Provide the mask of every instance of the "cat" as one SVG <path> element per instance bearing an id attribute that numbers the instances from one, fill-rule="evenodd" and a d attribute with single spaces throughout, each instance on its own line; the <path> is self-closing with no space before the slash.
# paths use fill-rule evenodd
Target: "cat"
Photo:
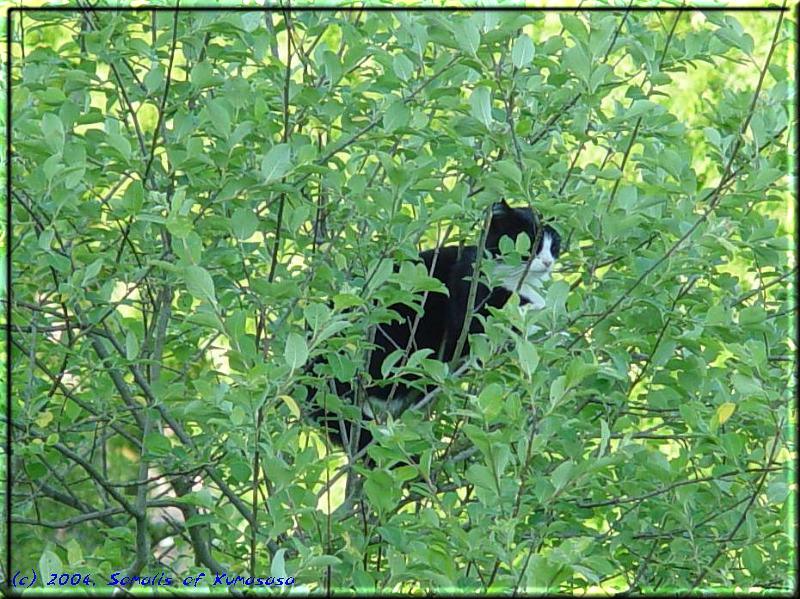
<path id="1" fill-rule="evenodd" d="M 444 283 L 449 293 L 430 292 L 422 296 L 421 315 L 408 305 L 396 304 L 389 307 L 400 316 L 391 322 L 377 325 L 374 340 L 375 347 L 369 356 L 368 371 L 373 385 L 364 390 L 368 399 L 360 408 L 366 421 L 375 419 L 377 408 L 397 415 L 415 398 L 411 388 L 401 383 L 385 381 L 381 371 L 385 358 L 397 350 L 409 355 L 415 351 L 425 349 L 433 350 L 431 356 L 448 363 L 453 361 L 467 316 L 471 282 L 478 253 L 477 246 L 442 246 L 437 248 L 423 251 L 419 255 L 429 274 Z M 495 263 L 493 278 L 501 284 L 490 289 L 484 282 L 479 282 L 475 292 L 473 314 L 468 331 L 469 335 L 482 332 L 481 322 L 475 315 L 487 316 L 490 307 L 502 308 L 514 292 L 519 295 L 521 305 L 529 304 L 532 309 L 544 308 L 544 300 L 538 291 L 549 278 L 554 264 L 561 252 L 561 237 L 550 224 L 543 224 L 533 260 L 527 266 L 529 256 L 524 256 L 521 264 L 512 266 L 501 261 L 500 241 L 506 235 L 514 242 L 520 234 L 527 236 L 531 248 L 537 238 L 536 221 L 530 207 L 512 208 L 503 200 L 492 205 L 492 216 L 485 242 L 485 250 Z M 350 442 L 353 449 L 360 451 L 372 442 L 372 434 L 363 426 L 354 427 L 352 423 L 318 407 L 312 413 L 312 418 L 327 426 L 332 440 L 341 447 L 356 433 L 359 439 Z M 335 380 L 334 385 L 337 396 L 352 401 L 352 385 Z M 459 356 L 469 355 L 469 343 L 465 337 Z"/>

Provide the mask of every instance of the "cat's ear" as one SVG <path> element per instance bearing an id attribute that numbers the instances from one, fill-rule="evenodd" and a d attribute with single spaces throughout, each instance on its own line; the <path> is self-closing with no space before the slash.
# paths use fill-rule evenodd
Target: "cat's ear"
<path id="1" fill-rule="evenodd" d="M 492 211 L 493 217 L 509 214 L 513 209 L 506 203 L 505 199 L 501 199 L 500 201 L 493 204 Z"/>

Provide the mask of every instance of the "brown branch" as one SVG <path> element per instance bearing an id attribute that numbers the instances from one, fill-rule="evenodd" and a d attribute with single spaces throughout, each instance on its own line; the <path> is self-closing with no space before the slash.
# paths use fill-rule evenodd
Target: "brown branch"
<path id="1" fill-rule="evenodd" d="M 766 468 L 746 469 L 727 472 L 713 476 L 703 477 L 687 480 L 679 481 L 644 494 L 632 497 L 617 498 L 613 499 L 594 502 L 575 502 L 576 507 L 587 509 L 631 503 L 638 503 L 646 499 L 666 493 L 682 486 L 713 481 L 723 478 L 740 475 L 750 472 L 772 472 L 781 470 L 781 468 L 771 468 L 771 461 Z"/>
<path id="2" fill-rule="evenodd" d="M 760 494 L 769 473 L 777 470 L 781 470 L 781 468 L 772 469 L 774 463 L 779 442 L 784 422 L 784 417 L 782 416 L 776 427 L 776 433 L 773 438 L 772 445 L 768 459 L 763 469 L 761 469 L 762 474 L 757 484 L 756 488 L 742 512 L 739 519 L 728 535 L 723 539 L 717 552 L 711 561 L 705 565 L 700 573 L 695 579 L 692 584 L 691 589 L 696 588 L 703 579 L 709 570 L 726 550 L 728 544 L 734 537 L 745 521 L 750 509 Z"/>
<path id="3" fill-rule="evenodd" d="M 467 309 L 464 320 L 454 351 L 450 364 L 455 364 L 459 359 L 463 350 L 472 320 L 475 306 L 475 301 L 482 262 L 489 230 L 492 219 L 492 206 L 488 206 L 487 211 L 477 249 L 477 254 L 472 274 L 467 302 Z"/>
<path id="4" fill-rule="evenodd" d="M 143 176 L 143 183 L 147 182 L 154 159 L 155 152 L 160 133 L 164 122 L 166 100 L 168 96 L 171 83 L 171 77 L 176 49 L 177 41 L 177 36 L 179 8 L 179 1 L 175 7 L 173 18 L 173 31 L 164 91 L 158 111 L 157 123 L 154 132 L 148 161 Z"/>
<path id="5" fill-rule="evenodd" d="M 135 517 L 138 515 L 137 508 L 129 503 L 113 486 L 109 485 L 102 473 L 98 472 L 93 465 L 79 454 L 74 451 L 60 442 L 58 442 L 52 445 L 57 451 L 76 464 L 80 466 L 97 485 L 105 490 L 110 496 L 114 498 L 127 513 Z M 23 424 L 12 421 L 9 425 L 20 430 L 28 432 L 37 438 L 44 439 L 44 435 L 30 433 Z M 1 420 L 5 421 L 5 417 Z"/>

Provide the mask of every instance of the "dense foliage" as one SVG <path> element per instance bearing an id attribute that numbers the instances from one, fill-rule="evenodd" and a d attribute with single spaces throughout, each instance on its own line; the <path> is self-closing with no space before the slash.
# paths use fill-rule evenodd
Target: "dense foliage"
<path id="1" fill-rule="evenodd" d="M 783 13 L 666 12 L 351 12 L 18 12 L 13 15 L 12 117 L 13 525 L 14 568 L 141 574 L 161 569 L 181 577 L 200 570 L 293 576 L 305 589 L 558 591 L 790 588 L 794 565 L 789 463 L 794 448 L 790 282 L 794 277 L 788 180 L 793 84 L 787 72 L 794 23 Z M 421 247 L 476 241 L 488 206 L 503 196 L 513 205 L 532 204 L 555 223 L 567 244 L 541 313 L 521 310 L 515 300 L 492 315 L 464 361 L 446 365 L 421 351 L 385 363 L 387 377 L 419 376 L 436 386 L 413 410 L 372 423 L 374 470 L 346 459 L 306 416 L 314 402 L 357 414 L 330 391 L 330 379 L 363 380 L 371 329 L 393 316 L 386 306 L 437 286 L 412 260 Z"/>

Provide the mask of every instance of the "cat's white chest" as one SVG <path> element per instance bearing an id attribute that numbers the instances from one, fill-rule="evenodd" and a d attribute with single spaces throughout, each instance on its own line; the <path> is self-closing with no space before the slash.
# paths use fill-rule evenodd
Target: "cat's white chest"
<path id="1" fill-rule="evenodd" d="M 540 292 L 542 290 L 544 282 L 550 279 L 550 275 L 549 271 L 534 271 L 532 267 L 526 270 L 526 263 L 516 266 L 511 266 L 504 264 L 500 264 L 495 267 L 495 273 L 500 279 L 502 287 L 507 290 L 516 293 L 522 298 L 528 301 L 533 309 L 542 309 L 545 305 L 545 301 Z"/>

